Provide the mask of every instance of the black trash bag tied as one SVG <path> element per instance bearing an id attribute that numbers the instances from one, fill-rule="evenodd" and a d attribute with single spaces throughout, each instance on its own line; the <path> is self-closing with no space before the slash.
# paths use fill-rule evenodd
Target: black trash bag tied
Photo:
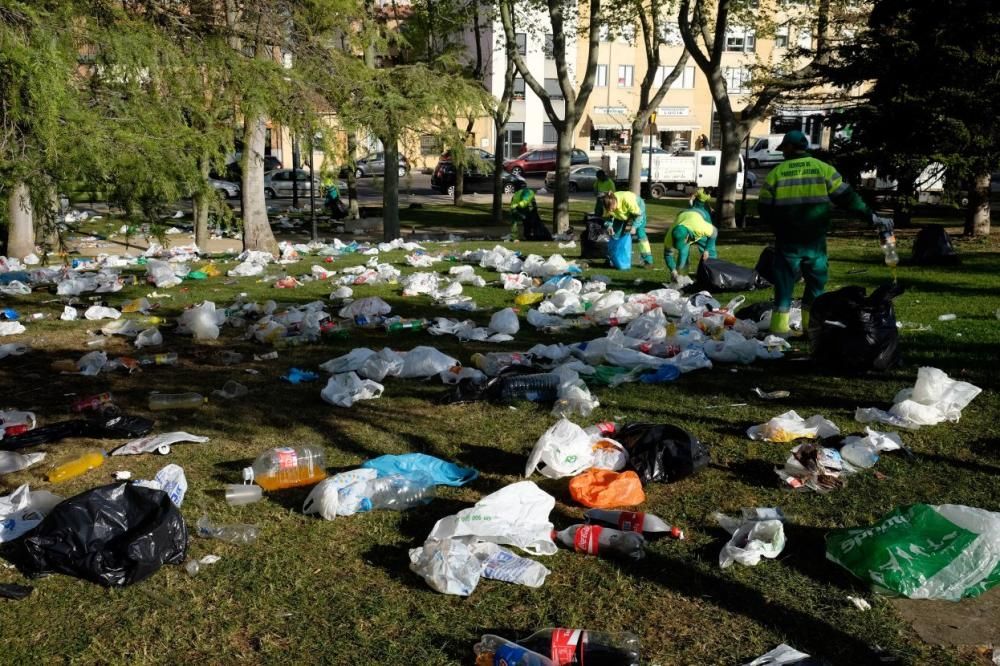
<path id="1" fill-rule="evenodd" d="M 873 370 L 882 371 L 892 368 L 899 363 L 899 334 L 892 300 L 904 291 L 901 285 L 895 283 L 879 287 L 867 297 L 864 287 L 850 286 L 820 295 L 811 308 L 809 328 L 810 354 L 816 363 L 847 374 L 857 374 Z"/>
<path id="2" fill-rule="evenodd" d="M 667 424 L 639 423 L 631 423 L 619 428 L 612 436 L 614 440 L 622 444 L 629 453 L 629 466 L 635 470 L 644 485 L 652 481 L 661 482 L 673 482 L 695 474 L 705 467 L 710 459 L 707 448 L 691 433 L 679 427 Z"/>

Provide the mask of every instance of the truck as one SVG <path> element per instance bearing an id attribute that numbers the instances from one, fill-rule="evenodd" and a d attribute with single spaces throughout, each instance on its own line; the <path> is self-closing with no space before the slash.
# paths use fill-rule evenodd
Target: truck
<path id="1" fill-rule="evenodd" d="M 687 151 L 670 154 L 647 154 L 643 155 L 642 176 L 642 186 L 644 190 L 648 187 L 648 193 L 651 198 L 656 199 L 663 197 L 671 190 L 683 192 L 696 188 L 717 188 L 719 184 L 722 156 L 720 151 L 712 150 Z M 616 184 L 627 187 L 630 160 L 630 156 L 620 156 L 617 161 Z M 737 190 L 742 191 L 744 184 L 745 166 L 741 155 L 740 160 L 740 168 L 737 174 Z M 650 179 L 650 158 L 651 157 L 652 176 Z"/>
<path id="2" fill-rule="evenodd" d="M 750 169 L 756 169 L 762 166 L 773 165 L 784 161 L 784 155 L 778 148 L 784 138 L 784 134 L 772 134 L 767 136 L 752 138 L 750 142 L 747 159 Z M 820 148 L 818 144 L 813 143 L 810 137 L 809 149 L 813 149 Z"/>

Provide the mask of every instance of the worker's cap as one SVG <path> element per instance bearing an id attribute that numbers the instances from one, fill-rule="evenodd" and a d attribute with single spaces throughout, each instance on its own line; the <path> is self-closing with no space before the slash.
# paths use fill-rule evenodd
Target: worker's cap
<path id="1" fill-rule="evenodd" d="M 778 146 L 778 150 L 795 149 L 795 148 L 802 149 L 808 148 L 809 143 L 807 138 L 803 132 L 798 130 L 792 130 L 785 134 L 782 141 Z"/>
<path id="2" fill-rule="evenodd" d="M 596 175 L 597 179 L 602 180 L 604 180 L 607 176 L 606 172 L 603 170 L 597 170 Z"/>
<path id="3" fill-rule="evenodd" d="M 699 188 L 694 194 L 694 199 L 699 202 L 706 203 L 710 202 L 711 198 L 703 189 Z"/>

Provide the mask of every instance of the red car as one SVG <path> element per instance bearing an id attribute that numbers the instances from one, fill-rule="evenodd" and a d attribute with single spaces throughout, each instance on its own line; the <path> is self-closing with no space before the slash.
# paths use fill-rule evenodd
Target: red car
<path id="1" fill-rule="evenodd" d="M 530 150 L 504 163 L 504 169 L 510 173 L 517 176 L 527 173 L 543 173 L 547 171 L 556 169 L 557 150 L 553 149 L 541 149 L 537 150 Z M 571 165 L 588 164 L 590 160 L 584 151 L 574 148 L 571 154 Z"/>

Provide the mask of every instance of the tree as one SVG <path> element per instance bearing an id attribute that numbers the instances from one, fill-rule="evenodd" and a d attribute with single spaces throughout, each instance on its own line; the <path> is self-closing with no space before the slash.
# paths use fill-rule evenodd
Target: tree
<path id="1" fill-rule="evenodd" d="M 1000 126 L 996 121 L 996 109 L 1000 107 L 1000 7 L 987 0 L 959 0 L 948 5 L 947 12 L 916 0 L 879 0 L 874 3 L 868 23 L 855 42 L 840 49 L 840 58 L 825 70 L 831 81 L 845 90 L 864 85 L 866 91 L 840 115 L 839 122 L 851 125 L 851 137 L 845 148 L 860 156 L 861 163 L 898 182 L 897 222 L 909 212 L 906 205 L 919 175 L 930 162 L 945 164 L 947 180 L 963 184 L 969 194 L 964 233 L 973 237 L 990 234 L 990 174 L 1000 166 Z"/>
<path id="2" fill-rule="evenodd" d="M 507 57 L 512 58 L 521 77 L 543 104 L 546 114 L 557 133 L 557 151 L 556 184 L 553 201 L 553 228 L 556 233 L 563 233 L 569 229 L 569 171 L 576 127 L 581 119 L 593 87 L 596 74 L 601 13 L 601 0 L 587 0 L 587 17 L 577 17 L 577 4 L 564 0 L 544 0 L 552 30 L 552 55 L 555 61 L 558 84 L 563 102 L 563 114 L 558 113 L 553 103 L 554 95 L 550 94 L 532 73 L 518 50 L 514 28 L 514 0 L 499 0 L 499 9 L 505 35 Z M 587 38 L 587 57 L 577 90 L 571 72 L 571 64 L 577 59 L 575 50 L 567 51 L 567 33 Z M 585 20 L 585 27 L 580 25 Z"/>
<path id="3" fill-rule="evenodd" d="M 730 27 L 739 25 L 763 36 L 774 29 L 774 16 L 778 7 L 759 8 L 754 0 L 679 0 L 678 22 L 682 39 L 692 58 L 707 78 L 722 136 L 722 158 L 719 193 L 721 224 L 732 228 L 736 227 L 735 200 L 740 148 L 753 126 L 768 115 L 774 104 L 784 96 L 797 91 L 812 89 L 823 82 L 821 71 L 831 61 L 837 46 L 835 27 L 839 27 L 858 11 L 851 0 L 816 0 L 815 11 L 810 7 L 791 13 L 785 21 L 801 30 L 806 28 L 815 35 L 815 45 L 810 49 L 789 49 L 787 56 L 775 62 L 756 62 L 753 67 L 753 89 L 742 109 L 735 109 L 726 83 L 722 60 Z M 781 10 L 792 5 L 782 3 Z"/>

